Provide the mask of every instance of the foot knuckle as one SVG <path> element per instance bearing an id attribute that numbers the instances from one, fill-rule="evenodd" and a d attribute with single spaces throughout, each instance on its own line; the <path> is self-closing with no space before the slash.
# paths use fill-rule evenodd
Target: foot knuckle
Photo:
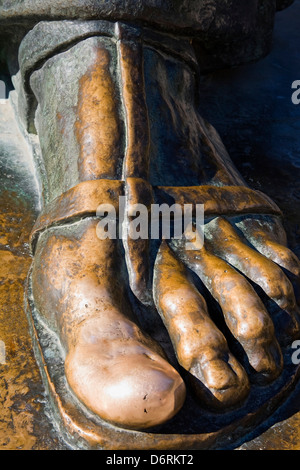
<path id="1" fill-rule="evenodd" d="M 257 314 L 250 319 L 241 321 L 238 326 L 238 331 L 237 333 L 239 338 L 246 341 L 260 338 L 269 336 L 273 333 L 274 329 L 272 321 L 265 315 Z"/>

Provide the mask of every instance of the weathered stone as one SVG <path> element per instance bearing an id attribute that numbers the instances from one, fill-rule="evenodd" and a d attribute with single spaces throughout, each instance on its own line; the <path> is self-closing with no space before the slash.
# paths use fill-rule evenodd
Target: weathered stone
<path id="1" fill-rule="evenodd" d="M 25 0 L 21 2 L 15 2 L 11 0 L 4 0 L 0 8 L 0 25 L 2 22 L 2 32 L 7 31 L 1 43 L 5 45 L 8 36 L 16 36 L 15 28 L 9 27 L 15 23 L 25 25 L 19 27 L 21 37 L 40 20 L 82 19 L 89 20 L 94 19 L 127 21 L 150 26 L 178 34 L 195 37 L 195 45 L 202 70 L 204 71 L 225 66 L 229 66 L 256 60 L 268 53 L 271 46 L 274 16 L 277 9 L 287 8 L 293 1 L 282 1 L 268 0 L 250 1 L 244 0 L 237 3 L 230 0 L 171 0 L 165 1 L 145 0 L 141 2 L 118 0 L 113 0 L 109 2 L 102 0 L 92 0 L 83 4 L 82 0 L 45 0 Z M 11 56 L 11 44 L 8 51 Z"/>

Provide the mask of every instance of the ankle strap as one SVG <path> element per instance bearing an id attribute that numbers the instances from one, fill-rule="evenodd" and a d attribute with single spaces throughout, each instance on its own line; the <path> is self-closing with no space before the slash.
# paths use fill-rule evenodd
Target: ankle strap
<path id="1" fill-rule="evenodd" d="M 50 227 L 73 222 L 82 218 L 96 215 L 99 204 L 109 204 L 115 207 L 118 215 L 119 197 L 124 194 L 124 182 L 116 180 L 93 180 L 82 182 L 73 187 L 49 203 L 42 211 L 37 219 L 30 236 L 30 241 L 33 251 L 36 244 L 39 234 Z"/>

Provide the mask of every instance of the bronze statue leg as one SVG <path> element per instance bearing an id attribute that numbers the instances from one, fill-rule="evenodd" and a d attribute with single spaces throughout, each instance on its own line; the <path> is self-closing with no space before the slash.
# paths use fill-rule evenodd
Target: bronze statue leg
<path id="1" fill-rule="evenodd" d="M 281 347 L 299 336 L 298 308 L 291 279 L 299 274 L 299 262 L 286 246 L 279 219 L 280 211 L 267 197 L 246 187 L 230 160 L 215 130 L 199 116 L 195 102 L 195 61 L 187 40 L 180 49 L 174 38 L 155 32 L 122 25 L 92 22 L 93 34 L 64 44 L 60 51 L 36 51 L 43 56 L 29 64 L 25 59 L 22 68 L 25 89 L 30 89 L 37 106 L 35 123 L 40 140 L 45 169 L 44 188 L 45 207 L 33 230 L 32 241 L 35 255 L 31 280 L 34 303 L 41 317 L 59 337 L 66 357 L 65 368 L 67 380 L 73 392 L 87 408 L 102 418 L 124 428 L 141 429 L 163 423 L 177 413 L 185 400 L 185 386 L 178 372 L 169 365 L 160 347 L 137 326 L 140 304 L 152 308 L 153 301 L 169 333 L 179 365 L 187 372 L 200 404 L 223 411 L 239 406 L 248 395 L 251 381 L 264 385 L 278 379 L 283 369 Z M 181 204 L 204 204 L 206 219 L 204 248 L 187 251 L 183 240 L 165 240 L 153 258 L 149 240 L 132 241 L 127 233 L 122 241 L 97 239 L 97 206 L 104 202 L 112 203 L 118 213 L 118 198 L 125 195 L 127 207 L 136 202 L 144 204 L 149 210 L 152 202 L 172 201 Z M 224 326 L 218 319 L 205 300 L 214 298 L 222 311 Z M 231 335 L 242 348 L 233 354 L 228 339 Z M 39 34 L 46 25 L 41 24 L 31 34 Z M 94 29 L 107 27 L 106 36 Z M 71 31 L 74 25 L 66 22 Z"/>

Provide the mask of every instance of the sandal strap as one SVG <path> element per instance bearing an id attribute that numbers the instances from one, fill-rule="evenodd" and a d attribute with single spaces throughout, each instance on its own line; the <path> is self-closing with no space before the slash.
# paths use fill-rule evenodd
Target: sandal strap
<path id="1" fill-rule="evenodd" d="M 98 208 L 100 204 L 109 204 L 115 207 L 118 216 L 119 196 L 124 195 L 124 182 L 117 180 L 100 179 L 102 180 L 91 180 L 79 183 L 49 203 L 42 211 L 36 221 L 30 236 L 31 247 L 35 247 L 39 234 L 48 228 L 52 226 L 64 224 L 75 221 L 84 217 L 95 216 Z"/>
<path id="2" fill-rule="evenodd" d="M 257 190 L 253 190 L 244 186 L 220 186 L 205 185 L 201 186 L 181 187 L 169 187 L 161 186 L 157 187 L 156 192 L 157 198 L 161 201 L 170 203 L 170 197 L 176 203 L 182 206 L 185 204 L 191 204 L 195 207 L 196 204 L 203 204 L 205 216 L 231 215 L 234 216 L 245 214 L 265 214 L 282 216 L 281 210 L 269 197 L 262 192 Z"/>
<path id="3" fill-rule="evenodd" d="M 92 217 L 97 215 L 97 210 L 101 204 L 111 204 L 115 209 L 117 217 L 119 213 L 119 197 L 126 195 L 130 204 L 143 203 L 147 200 L 149 206 L 151 202 L 151 185 L 140 178 L 128 178 L 128 184 L 120 180 L 110 180 L 106 179 L 85 181 L 78 184 L 55 199 L 46 206 L 37 219 L 30 236 L 32 247 L 36 245 L 39 234 L 50 227 L 64 224 L 78 220 L 85 217 Z M 243 186 L 225 186 L 221 187 L 204 185 L 202 186 L 180 187 L 161 186 L 153 187 L 154 203 L 159 204 L 166 203 L 170 206 L 176 203 L 183 207 L 186 204 L 192 204 L 194 213 L 197 204 L 203 204 L 205 217 L 220 216 L 236 216 L 246 214 L 258 214 L 282 216 L 280 209 L 270 198 L 263 193 Z M 130 190 L 125 192 L 127 185 Z M 148 196 L 145 198 L 145 191 Z"/>

